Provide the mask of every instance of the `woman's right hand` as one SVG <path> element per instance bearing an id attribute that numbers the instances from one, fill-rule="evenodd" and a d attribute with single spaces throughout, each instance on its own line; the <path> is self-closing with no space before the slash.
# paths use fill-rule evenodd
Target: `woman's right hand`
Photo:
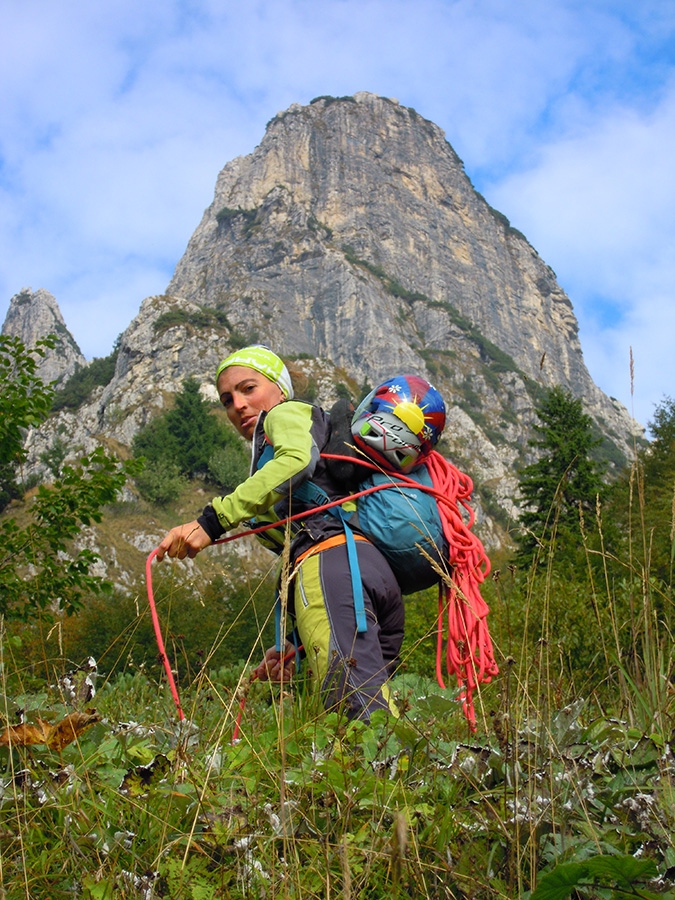
<path id="1" fill-rule="evenodd" d="M 183 559 L 186 557 L 193 558 L 203 549 L 212 543 L 211 539 L 198 522 L 195 521 L 173 528 L 165 537 L 157 548 L 156 557 L 160 562 L 166 554 L 171 558 Z"/>

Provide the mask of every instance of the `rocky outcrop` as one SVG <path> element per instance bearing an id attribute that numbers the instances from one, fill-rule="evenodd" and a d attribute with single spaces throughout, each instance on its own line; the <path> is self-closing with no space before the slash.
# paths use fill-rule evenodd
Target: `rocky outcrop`
<path id="1" fill-rule="evenodd" d="M 579 396 L 621 453 L 629 453 L 634 425 L 624 407 L 604 395 L 594 384 L 584 364 L 574 311 L 552 272 L 526 239 L 476 192 L 440 128 L 394 101 L 362 92 L 351 98 L 319 98 L 308 106 L 294 105 L 270 121 L 264 139 L 251 155 L 230 161 L 218 176 L 214 199 L 196 230 L 168 288 L 169 293 L 219 312 L 237 334 L 269 342 L 283 354 L 321 355 L 370 383 L 399 370 L 425 371 L 443 387 L 450 402 L 462 405 L 476 421 L 488 417 L 492 430 L 502 431 L 500 409 L 519 417 L 531 406 L 535 386 L 563 385 Z M 520 403 L 525 385 L 530 403 Z"/>
<path id="2" fill-rule="evenodd" d="M 24 288 L 12 298 L 2 329 L 2 334 L 20 338 L 26 347 L 34 347 L 37 341 L 49 335 L 56 335 L 57 341 L 53 349 L 47 350 L 45 356 L 39 361 L 38 372 L 44 382 L 55 382 L 57 387 L 65 383 L 78 368 L 86 365 L 86 360 L 66 325 L 56 300 L 48 291 L 41 289 L 33 291 L 29 288 Z"/>

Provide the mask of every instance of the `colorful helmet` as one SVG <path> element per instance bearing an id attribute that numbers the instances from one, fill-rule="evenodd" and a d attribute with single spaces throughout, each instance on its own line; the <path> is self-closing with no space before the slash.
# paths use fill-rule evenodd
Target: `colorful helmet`
<path id="1" fill-rule="evenodd" d="M 424 379 L 413 375 L 401 375 L 384 382 L 370 393 L 358 406 L 352 419 L 351 429 L 355 444 L 387 468 L 407 472 L 424 459 L 437 443 L 444 427 L 446 415 L 444 402 L 439 392 Z"/>

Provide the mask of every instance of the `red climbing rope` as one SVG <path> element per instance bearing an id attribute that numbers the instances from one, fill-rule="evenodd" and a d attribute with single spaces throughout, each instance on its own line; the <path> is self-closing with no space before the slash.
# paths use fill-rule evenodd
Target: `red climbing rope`
<path id="1" fill-rule="evenodd" d="M 434 486 L 449 551 L 449 560 L 452 572 L 450 584 L 444 581 L 439 582 L 436 673 L 439 686 L 445 687 L 442 672 L 442 662 L 444 654 L 447 674 L 456 678 L 465 715 L 472 730 L 477 727 L 473 698 L 474 691 L 480 683 L 489 683 L 498 672 L 487 622 L 489 608 L 480 594 L 480 587 L 490 570 L 490 563 L 481 542 L 471 530 L 475 516 L 469 502 L 473 489 L 473 483 L 469 476 L 459 470 L 434 450 L 426 461 Z M 447 621 L 446 649 L 443 655 L 443 637 Z M 468 521 L 464 521 L 461 510 L 466 510 Z"/>
<path id="2" fill-rule="evenodd" d="M 155 635 L 159 651 L 160 658 L 165 670 L 172 695 L 181 721 L 185 719 L 170 663 L 166 654 L 160 625 L 155 603 L 152 582 L 151 564 L 157 553 L 157 547 L 148 556 L 146 562 L 146 582 L 148 598 Z"/>

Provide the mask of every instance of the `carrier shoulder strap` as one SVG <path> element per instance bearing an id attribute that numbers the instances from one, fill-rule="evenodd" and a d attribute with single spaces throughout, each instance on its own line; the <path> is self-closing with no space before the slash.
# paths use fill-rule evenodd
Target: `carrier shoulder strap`
<path id="1" fill-rule="evenodd" d="M 345 510 L 338 504 L 327 511 L 340 520 L 344 531 L 349 564 L 357 633 L 363 633 L 367 631 L 367 622 L 362 582 L 354 534 L 348 523 L 352 513 Z M 311 481 L 307 481 L 295 489 L 295 497 L 316 506 L 320 506 L 331 501 L 326 492 L 318 485 Z"/>

